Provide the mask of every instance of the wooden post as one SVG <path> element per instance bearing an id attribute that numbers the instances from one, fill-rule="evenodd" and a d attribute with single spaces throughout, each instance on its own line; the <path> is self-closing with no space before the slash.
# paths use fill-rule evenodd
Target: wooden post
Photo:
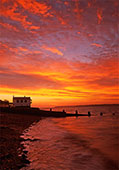
<path id="1" fill-rule="evenodd" d="M 91 116 L 91 114 L 89 110 L 88 112 L 88 116 Z"/>
<path id="2" fill-rule="evenodd" d="M 78 111 L 76 109 L 76 116 L 78 116 Z"/>

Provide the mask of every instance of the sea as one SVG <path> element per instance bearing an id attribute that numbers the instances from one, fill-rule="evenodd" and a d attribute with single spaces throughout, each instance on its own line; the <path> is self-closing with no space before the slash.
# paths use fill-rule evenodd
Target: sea
<path id="1" fill-rule="evenodd" d="M 75 106 L 59 107 L 55 107 L 54 110 L 59 111 L 65 110 L 68 113 L 75 113 L 76 109 L 80 113 L 88 113 L 89 110 L 92 116 L 78 117 L 54 118 L 43 118 L 38 122 L 34 122 L 27 130 L 26 128 L 21 137 L 25 139 L 22 143 L 26 149 L 23 150 L 27 152 L 27 159 L 31 162 L 26 166 L 20 170 L 118 170 L 119 168 L 119 126 L 118 122 L 119 118 L 119 105 L 104 105 L 102 106 Z M 102 116 L 100 115 L 101 111 L 103 114 Z"/>

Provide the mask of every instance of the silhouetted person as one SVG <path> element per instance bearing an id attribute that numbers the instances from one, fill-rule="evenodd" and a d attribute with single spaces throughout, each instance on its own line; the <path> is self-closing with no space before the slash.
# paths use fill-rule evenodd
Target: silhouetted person
<path id="1" fill-rule="evenodd" d="M 52 108 L 50 108 L 50 112 L 52 112 Z"/>
<path id="2" fill-rule="evenodd" d="M 63 110 L 63 113 L 65 113 L 65 110 Z"/>
<path id="3" fill-rule="evenodd" d="M 103 116 L 103 113 L 101 111 L 100 116 Z"/>
<path id="4" fill-rule="evenodd" d="M 88 116 L 91 116 L 91 114 L 89 110 L 88 112 Z"/>

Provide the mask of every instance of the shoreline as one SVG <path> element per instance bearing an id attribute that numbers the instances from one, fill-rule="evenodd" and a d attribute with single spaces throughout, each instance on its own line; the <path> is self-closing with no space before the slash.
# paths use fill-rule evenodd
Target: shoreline
<path id="1" fill-rule="evenodd" d="M 20 137 L 24 130 L 30 126 L 31 124 L 40 120 L 42 118 L 36 115 L 28 115 L 20 114 L 6 113 L 4 112 L 0 113 L 0 138 L 1 136 L 0 144 L 0 148 L 1 152 L 0 157 L 1 163 L 0 170 L 7 169 L 14 169 L 16 170 L 21 168 L 30 163 L 27 159 L 26 154 L 23 150 L 24 148 L 22 144 L 21 143 L 24 139 Z M 20 155 L 22 156 L 19 156 Z"/>

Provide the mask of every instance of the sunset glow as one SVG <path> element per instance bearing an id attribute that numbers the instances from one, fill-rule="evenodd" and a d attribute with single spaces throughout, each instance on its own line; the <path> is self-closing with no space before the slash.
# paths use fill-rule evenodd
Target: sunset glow
<path id="1" fill-rule="evenodd" d="M 118 103 L 119 99 L 119 89 L 118 91 L 119 83 L 119 51 L 118 47 L 119 41 L 117 26 L 118 16 L 118 1 L 116 0 L 105 1 L 95 0 L 43 0 L 1 0 L 0 5 L 0 99 L 7 99 L 12 102 L 12 96 L 30 96 L 33 102 L 32 106 L 47 107 L 47 106 L 66 105 L 95 104 L 111 104 Z"/>

